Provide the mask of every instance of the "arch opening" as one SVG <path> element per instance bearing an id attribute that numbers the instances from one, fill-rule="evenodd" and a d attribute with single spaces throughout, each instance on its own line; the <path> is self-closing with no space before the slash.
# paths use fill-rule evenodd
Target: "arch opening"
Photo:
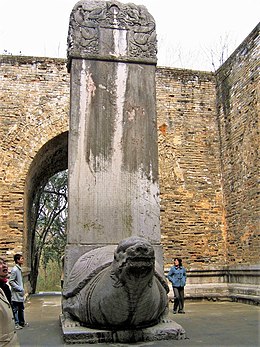
<path id="1" fill-rule="evenodd" d="M 32 232 L 35 221 L 35 217 L 33 213 L 33 202 L 36 195 L 40 193 L 40 192 L 52 176 L 68 168 L 68 131 L 67 131 L 53 138 L 44 145 L 43 145 L 34 158 L 27 175 L 25 185 L 24 212 L 24 236 L 23 245 L 24 255 L 26 262 L 26 266 L 31 270 L 32 260 L 32 254 L 35 236 L 36 235 Z"/>

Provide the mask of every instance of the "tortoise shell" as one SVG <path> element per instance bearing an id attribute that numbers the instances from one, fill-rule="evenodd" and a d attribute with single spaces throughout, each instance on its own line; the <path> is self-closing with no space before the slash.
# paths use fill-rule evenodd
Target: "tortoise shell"
<path id="1" fill-rule="evenodd" d="M 103 247 L 97 248 L 90 251 L 81 256 L 76 262 L 72 268 L 65 285 L 63 289 L 63 297 L 68 298 L 74 296 L 79 293 L 82 288 L 97 274 L 102 270 L 107 267 L 111 264 L 114 258 L 115 245 L 110 245 Z"/>

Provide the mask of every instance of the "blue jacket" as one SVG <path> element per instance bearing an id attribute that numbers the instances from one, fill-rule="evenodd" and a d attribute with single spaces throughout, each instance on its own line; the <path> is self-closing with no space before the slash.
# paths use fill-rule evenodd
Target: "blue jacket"
<path id="1" fill-rule="evenodd" d="M 186 270 L 183 266 L 179 267 L 172 266 L 167 276 L 167 277 L 170 281 L 171 282 L 173 287 L 184 287 L 186 284 Z"/>

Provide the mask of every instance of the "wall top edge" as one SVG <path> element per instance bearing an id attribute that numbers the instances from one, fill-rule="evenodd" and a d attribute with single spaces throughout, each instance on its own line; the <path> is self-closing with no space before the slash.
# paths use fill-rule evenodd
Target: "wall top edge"
<path id="1" fill-rule="evenodd" d="M 66 65 L 68 61 L 66 58 L 46 57 L 15 55 L 0 55 L 0 64 L 7 64 L 11 65 L 15 64 L 22 64 L 45 63 L 53 63 L 67 66 Z M 183 69 L 171 67 L 163 67 L 157 65 L 156 68 L 157 73 L 168 73 L 172 75 L 177 75 L 194 76 L 198 75 L 199 78 L 201 76 L 209 78 L 213 80 L 215 75 L 213 72 L 187 69 Z M 155 60 L 151 65 L 156 65 Z M 132 62 L 135 63 L 137 62 Z"/>
<path id="2" fill-rule="evenodd" d="M 66 58 L 46 57 L 34 56 L 14 55 L 1 55 L 0 53 L 0 64 L 2 63 L 9 64 L 20 63 L 18 64 L 29 63 L 34 63 L 49 62 L 53 62 L 66 65 L 67 60 Z"/>
<path id="3" fill-rule="evenodd" d="M 241 52 L 245 54 L 246 53 L 247 54 L 250 48 L 249 46 L 253 47 L 252 46 L 253 42 L 260 39 L 259 35 L 260 27 L 260 21 L 256 26 L 249 34 L 231 54 L 228 58 L 216 71 L 216 76 L 219 76 L 231 63 L 240 52 L 241 55 Z M 251 43 L 251 45 L 248 44 Z"/>
<path id="4" fill-rule="evenodd" d="M 187 270 L 188 273 L 193 274 L 203 273 L 204 274 L 216 273 L 225 272 L 244 272 L 242 271 L 249 272 L 260 272 L 260 264 L 256 264 L 254 265 L 234 266 L 230 266 L 216 267 L 212 267 L 205 269 L 200 269 L 192 268 Z"/>

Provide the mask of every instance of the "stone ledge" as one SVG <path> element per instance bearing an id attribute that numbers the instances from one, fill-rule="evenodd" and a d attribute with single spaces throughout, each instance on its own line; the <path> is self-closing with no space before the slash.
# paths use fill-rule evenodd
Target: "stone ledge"
<path id="1" fill-rule="evenodd" d="M 235 294 L 233 293 L 251 295 L 260 297 L 260 286 L 256 284 L 252 284 L 234 283 L 229 283 L 228 286 L 229 291 L 230 295 Z"/>
<path id="2" fill-rule="evenodd" d="M 259 284 L 260 272 L 260 267 L 257 263 L 256 265 L 240 266 L 226 267 L 222 269 L 218 268 L 203 269 L 199 270 L 194 269 L 188 273 L 187 284 L 185 288 L 185 300 L 204 300 L 204 299 L 216 301 L 224 300 L 231 301 L 236 301 L 258 305 L 260 300 L 260 288 Z M 170 291 L 168 295 L 169 299 L 173 302 L 173 293 L 171 284 L 169 283 Z M 192 275 L 190 279 L 191 272 Z"/>
<path id="3" fill-rule="evenodd" d="M 87 343 L 91 344 L 96 343 L 127 343 L 151 341 L 170 340 L 180 340 L 185 339 L 186 335 L 185 331 L 182 326 L 171 320 L 170 319 L 165 322 L 160 323 L 152 327 L 136 330 L 124 330 L 114 331 L 95 329 L 80 326 L 78 327 L 65 327 L 63 323 L 64 319 L 61 313 L 60 318 L 61 326 L 63 338 L 65 343 L 69 344 L 82 343 Z"/>
<path id="4" fill-rule="evenodd" d="M 233 283 L 228 285 L 229 291 L 229 295 L 232 300 L 232 301 L 239 302 L 243 302 L 249 304 L 259 305 L 260 303 L 260 289 L 258 285 L 253 284 L 253 285 L 248 284 L 248 285 L 237 283 Z"/>
<path id="5" fill-rule="evenodd" d="M 216 300 L 221 299 L 228 299 L 229 295 L 229 293 L 228 288 L 226 283 L 206 283 L 208 284 L 202 283 L 204 284 L 191 284 L 186 286 L 185 293 L 185 299 L 213 299 L 215 298 Z"/>
<path id="6" fill-rule="evenodd" d="M 260 305 L 260 297 L 255 295 L 237 294 L 237 293 L 235 294 L 231 294 L 230 297 L 232 301 L 237 302 L 248 303 L 246 304 Z"/>

